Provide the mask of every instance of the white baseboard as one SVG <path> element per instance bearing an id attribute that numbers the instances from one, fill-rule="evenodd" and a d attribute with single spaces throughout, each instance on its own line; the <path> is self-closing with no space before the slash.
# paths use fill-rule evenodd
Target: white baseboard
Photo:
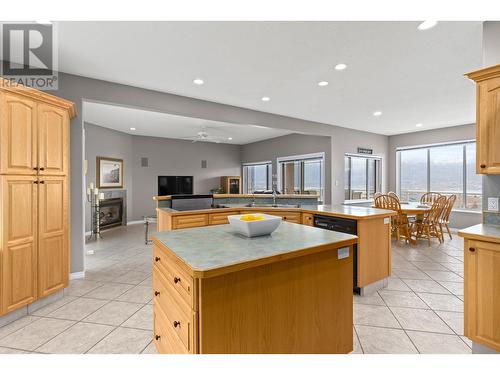
<path id="1" fill-rule="evenodd" d="M 81 271 L 81 272 L 70 273 L 69 278 L 71 280 L 80 279 L 84 278 L 85 274 L 85 271 Z"/>
<path id="2" fill-rule="evenodd" d="M 128 225 L 140 224 L 144 224 L 144 221 L 142 220 L 136 220 L 132 221 L 128 221 L 127 224 Z"/>

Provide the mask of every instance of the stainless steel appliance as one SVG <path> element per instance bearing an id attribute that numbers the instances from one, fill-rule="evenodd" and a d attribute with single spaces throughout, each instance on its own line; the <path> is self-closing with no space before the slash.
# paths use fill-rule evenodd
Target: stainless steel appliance
<path id="1" fill-rule="evenodd" d="M 171 208 L 175 210 L 182 211 L 195 210 L 208 209 L 213 208 L 213 195 L 191 195 L 172 195 L 171 200 Z"/>

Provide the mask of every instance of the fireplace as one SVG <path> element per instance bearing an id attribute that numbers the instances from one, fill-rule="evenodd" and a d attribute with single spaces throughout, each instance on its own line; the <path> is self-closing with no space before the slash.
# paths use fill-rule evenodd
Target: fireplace
<path id="1" fill-rule="evenodd" d="M 121 226 L 123 223 L 123 198 L 110 198 L 101 200 L 99 204 L 99 225 L 101 230 L 102 230 L 117 226 Z"/>

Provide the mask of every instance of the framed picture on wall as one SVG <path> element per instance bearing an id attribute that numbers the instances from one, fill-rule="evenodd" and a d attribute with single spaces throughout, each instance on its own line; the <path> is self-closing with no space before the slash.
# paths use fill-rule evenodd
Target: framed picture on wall
<path id="1" fill-rule="evenodd" d="M 123 160 L 119 159 L 104 157 L 96 157 L 96 172 L 97 188 L 123 188 Z"/>

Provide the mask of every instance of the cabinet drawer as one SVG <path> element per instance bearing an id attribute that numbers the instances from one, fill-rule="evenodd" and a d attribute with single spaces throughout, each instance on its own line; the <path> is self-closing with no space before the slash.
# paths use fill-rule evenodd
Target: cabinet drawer
<path id="1" fill-rule="evenodd" d="M 227 217 L 227 216 L 232 215 L 236 215 L 240 213 L 236 211 L 233 212 L 224 212 L 209 214 L 209 225 L 229 224 Z"/>
<path id="2" fill-rule="evenodd" d="M 159 308 L 165 313 L 166 320 L 164 325 L 170 327 L 180 339 L 188 351 L 192 351 L 193 333 L 193 314 L 189 306 L 180 299 L 177 293 L 170 288 L 168 283 L 159 272 L 154 272 L 153 277 L 154 298 L 153 298 L 155 310 Z"/>
<path id="3" fill-rule="evenodd" d="M 170 326 L 168 318 L 159 305 L 155 305 L 154 310 L 154 340 L 158 353 L 163 354 L 186 354 L 189 352 L 179 337 L 171 326 Z"/>
<path id="4" fill-rule="evenodd" d="M 181 270 L 167 254 L 161 251 L 160 247 L 154 246 L 153 249 L 153 264 L 155 265 L 153 272 L 160 272 L 167 283 L 168 283 L 172 290 L 177 291 L 180 296 L 191 308 L 196 309 L 194 302 L 194 293 L 193 289 L 194 281 L 192 277 L 188 275 L 185 271 Z"/>
<path id="5" fill-rule="evenodd" d="M 208 214 L 195 214 L 197 215 L 174 216 L 172 219 L 172 225 L 173 229 L 177 229 L 190 228 L 204 226 L 208 225 Z"/>
<path id="6" fill-rule="evenodd" d="M 278 212 L 274 211 L 270 211 L 268 212 L 264 212 L 267 214 L 276 216 L 280 216 L 282 217 L 284 221 L 296 223 L 301 223 L 301 213 L 299 212 L 286 212 L 282 211 Z"/>
<path id="7" fill-rule="evenodd" d="M 314 217 L 313 215 L 308 213 L 304 213 L 303 215 L 302 213 L 302 224 L 310 226 L 313 226 L 314 224 Z"/>

